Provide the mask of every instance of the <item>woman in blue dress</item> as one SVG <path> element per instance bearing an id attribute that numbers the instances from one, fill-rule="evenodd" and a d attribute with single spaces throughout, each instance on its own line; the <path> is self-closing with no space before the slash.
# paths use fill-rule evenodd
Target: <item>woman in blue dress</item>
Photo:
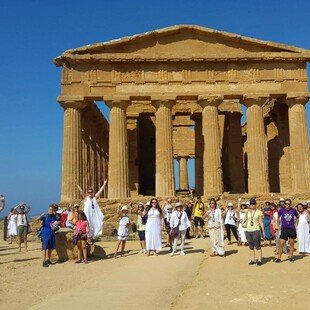
<path id="1" fill-rule="evenodd" d="M 42 222 L 43 229 L 42 230 L 42 249 L 43 267 L 48 267 L 51 263 L 50 259 L 51 257 L 52 250 L 56 249 L 56 245 L 55 232 L 56 231 L 59 224 L 56 217 L 54 210 L 54 206 L 50 205 L 48 209 L 48 213 L 46 214 L 41 215 L 40 219 Z"/>

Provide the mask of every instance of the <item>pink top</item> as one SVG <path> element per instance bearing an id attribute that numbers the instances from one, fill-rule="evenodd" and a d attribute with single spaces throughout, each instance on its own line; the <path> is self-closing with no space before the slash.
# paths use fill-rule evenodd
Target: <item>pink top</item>
<path id="1" fill-rule="evenodd" d="M 78 222 L 77 220 L 76 227 L 76 233 L 79 234 L 77 233 L 82 232 L 84 234 L 86 233 L 87 221 L 79 220 Z"/>

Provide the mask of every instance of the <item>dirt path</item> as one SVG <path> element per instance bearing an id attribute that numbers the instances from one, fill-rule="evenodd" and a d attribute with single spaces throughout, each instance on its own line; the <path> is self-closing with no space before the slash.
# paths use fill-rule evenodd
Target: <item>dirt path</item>
<path id="1" fill-rule="evenodd" d="M 45 268 L 41 267 L 40 250 L 40 243 L 29 242 L 29 253 L 16 254 L 17 246 L 0 242 L 0 273 L 3 280 L 0 289 L 0 309 L 19 309 L 22 304 L 27 309 L 134 309 L 138 308 L 157 309 L 220 309 L 228 307 L 230 309 L 279 309 L 284 307 L 294 309 L 307 309 L 310 302 L 309 276 L 310 272 L 310 257 L 297 255 L 294 264 L 287 261 L 277 264 L 273 262 L 273 248 L 263 248 L 264 266 L 248 266 L 248 248 L 234 245 L 227 246 L 227 258 L 212 258 L 203 250 L 209 247 L 209 239 L 187 241 L 186 249 L 187 255 L 170 257 L 166 249 L 159 257 L 137 254 L 139 246 L 137 241 L 128 242 L 126 248 L 128 250 L 124 258 L 91 261 L 88 265 L 77 265 L 70 261 Z M 101 242 L 107 254 L 113 253 L 116 242 Z"/>

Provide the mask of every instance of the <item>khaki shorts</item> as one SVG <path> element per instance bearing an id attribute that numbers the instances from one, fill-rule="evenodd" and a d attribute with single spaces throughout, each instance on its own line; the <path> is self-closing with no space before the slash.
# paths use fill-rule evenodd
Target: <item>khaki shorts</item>
<path id="1" fill-rule="evenodd" d="M 25 235 L 23 236 L 27 235 L 28 231 L 28 225 L 26 226 L 22 225 L 18 225 L 20 226 L 17 226 L 17 236 L 18 236 Z"/>

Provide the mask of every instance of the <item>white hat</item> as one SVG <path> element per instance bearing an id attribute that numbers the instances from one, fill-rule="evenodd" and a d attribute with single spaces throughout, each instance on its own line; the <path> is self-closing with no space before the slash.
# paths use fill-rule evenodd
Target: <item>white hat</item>
<path id="1" fill-rule="evenodd" d="M 150 201 L 147 201 L 146 204 L 148 206 L 150 206 Z"/>
<path id="2" fill-rule="evenodd" d="M 127 206 L 123 206 L 121 209 L 121 211 L 128 211 L 128 210 Z"/>
<path id="3" fill-rule="evenodd" d="M 246 205 L 250 205 L 250 201 L 248 201 L 247 200 Z"/>
<path id="4" fill-rule="evenodd" d="M 285 201 L 285 199 L 284 198 L 280 198 L 279 201 Z"/>
<path id="5" fill-rule="evenodd" d="M 182 208 L 183 206 L 181 202 L 177 202 L 175 206 L 176 206 L 176 208 L 181 206 Z"/>
<path id="6" fill-rule="evenodd" d="M 226 205 L 229 207 L 232 207 L 233 205 L 234 204 L 230 202 Z"/>
<path id="7" fill-rule="evenodd" d="M 169 209 L 173 209 L 172 205 L 167 205 L 166 207 L 167 211 Z"/>
<path id="8" fill-rule="evenodd" d="M 138 206 L 141 205 L 143 206 L 143 204 L 144 203 L 140 202 L 139 201 Z"/>

